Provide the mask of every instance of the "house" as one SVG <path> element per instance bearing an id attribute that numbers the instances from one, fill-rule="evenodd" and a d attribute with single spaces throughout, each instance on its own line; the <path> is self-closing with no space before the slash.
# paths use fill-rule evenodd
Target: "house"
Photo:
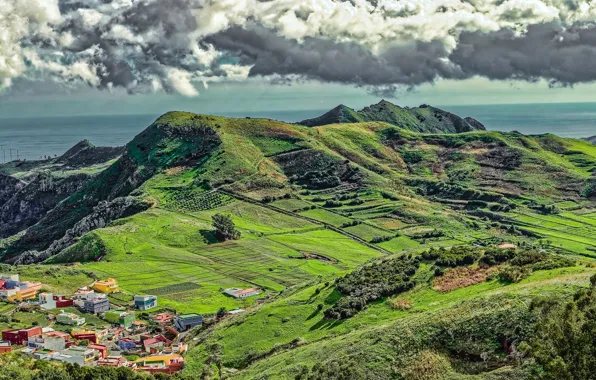
<path id="1" fill-rule="evenodd" d="M 126 351 L 135 351 L 137 348 L 137 342 L 132 339 L 127 337 L 128 338 L 122 338 L 118 340 L 118 346 L 121 350 Z"/>
<path id="2" fill-rule="evenodd" d="M 58 351 L 63 350 L 73 344 L 70 338 L 70 335 L 66 333 L 58 331 L 53 331 L 39 335 L 28 338 L 27 347 L 33 349 L 40 349 L 54 351 Z"/>
<path id="3" fill-rule="evenodd" d="M 65 313 L 63 310 L 61 313 L 56 316 L 56 322 L 61 324 L 68 325 L 76 326 L 80 326 L 84 325 L 86 321 L 85 318 L 84 318 L 73 313 Z"/>
<path id="4" fill-rule="evenodd" d="M 158 324 L 163 326 L 171 324 L 174 318 L 173 316 L 167 313 L 161 313 L 153 316 L 153 318 Z"/>
<path id="5" fill-rule="evenodd" d="M 518 247 L 514 244 L 508 243 L 506 243 L 498 246 L 498 248 L 503 249 L 515 249 Z"/>
<path id="6" fill-rule="evenodd" d="M 260 294 L 259 293 L 259 291 L 255 288 L 242 289 L 236 288 L 228 288 L 222 292 L 233 297 L 243 299 L 241 298 L 246 298 Z"/>
<path id="7" fill-rule="evenodd" d="M 19 279 L 19 275 L 0 275 L 0 300 L 11 302 L 21 302 L 28 299 L 34 299 L 39 291 L 41 290 L 42 284 L 41 282 L 32 282 L 28 281 L 22 282 Z"/>
<path id="8" fill-rule="evenodd" d="M 137 360 L 136 362 L 138 370 L 144 371 L 153 374 L 159 373 L 172 374 L 181 370 L 184 364 L 184 360 L 182 356 L 178 354 L 170 354 L 168 355 L 158 355 L 145 357 Z"/>
<path id="9" fill-rule="evenodd" d="M 101 293 L 108 294 L 115 293 L 119 291 L 118 285 L 116 280 L 112 278 L 108 278 L 107 280 L 103 281 L 97 281 L 93 283 L 91 287 L 96 291 Z"/>
<path id="10" fill-rule="evenodd" d="M 85 340 L 90 342 L 91 343 L 95 344 L 99 343 L 99 339 L 97 333 L 90 331 L 81 330 L 79 331 L 73 331 L 71 332 L 71 336 L 75 339 L 79 341 L 83 341 Z"/>
<path id="11" fill-rule="evenodd" d="M 89 297 L 88 299 L 84 301 L 84 311 L 92 314 L 96 314 L 103 313 L 108 311 L 110 307 L 109 301 L 105 295 L 95 294 Z"/>
<path id="12" fill-rule="evenodd" d="M 87 348 L 98 352 L 99 358 L 103 359 L 107 357 L 108 355 L 108 350 L 107 346 L 98 344 L 89 344 L 87 347 Z"/>
<path id="13" fill-rule="evenodd" d="M 173 354 L 177 353 L 178 354 L 182 354 L 187 351 L 188 347 L 188 345 L 187 344 L 177 343 L 178 344 L 173 344 L 169 347 L 165 348 L 162 352 L 164 354 Z"/>
<path id="14" fill-rule="evenodd" d="M 130 364 L 127 359 L 121 356 L 108 356 L 104 358 L 99 360 L 98 359 L 97 366 L 116 367 L 126 367 L 130 366 Z"/>
<path id="15" fill-rule="evenodd" d="M 59 353 L 58 352 L 50 350 L 44 349 L 31 349 L 35 351 L 31 351 L 26 354 L 36 360 L 51 360 L 52 356 L 56 355 Z"/>
<path id="16" fill-rule="evenodd" d="M 16 329 L 6 330 L 2 332 L 2 340 L 10 342 L 13 345 L 26 345 L 30 337 L 36 336 L 42 334 L 42 329 L 39 327 L 30 327 L 32 328 L 20 329 Z"/>
<path id="17" fill-rule="evenodd" d="M 0 341 L 0 355 L 5 353 L 9 353 L 12 352 L 12 346 L 10 342 L 6 342 Z"/>
<path id="18" fill-rule="evenodd" d="M 203 322 L 203 318 L 202 315 L 196 314 L 186 314 L 182 315 L 175 316 L 174 323 L 177 330 L 181 332 L 186 331 L 192 328 L 197 326 L 201 326 Z"/>
<path id="19" fill-rule="evenodd" d="M 90 298 L 91 296 L 95 294 L 94 290 L 88 287 L 82 287 L 77 290 L 74 294 L 72 298 L 75 300 L 86 300 Z"/>
<path id="20" fill-rule="evenodd" d="M 168 339 L 164 336 L 160 334 L 153 337 L 146 334 L 141 336 L 141 342 L 143 346 L 144 351 L 148 353 L 156 353 L 162 351 L 164 347 L 169 347 L 172 343 L 172 341 Z"/>
<path id="21" fill-rule="evenodd" d="M 86 347 L 74 346 L 69 347 L 69 348 L 50 356 L 50 360 L 54 360 L 67 363 L 73 364 L 77 364 L 81 366 L 88 365 L 94 361 L 97 354 L 95 350 Z"/>
<path id="22" fill-rule="evenodd" d="M 146 353 L 155 353 L 160 352 L 163 348 L 165 343 L 155 338 L 151 338 L 143 341 L 143 347 Z"/>
<path id="23" fill-rule="evenodd" d="M 156 307 L 157 305 L 157 297 L 152 295 L 148 295 L 144 296 L 140 295 L 135 295 L 134 298 L 134 305 L 136 309 L 143 311 L 151 309 Z"/>
<path id="24" fill-rule="evenodd" d="M 118 324 L 122 327 L 126 329 L 130 328 L 136 320 L 136 316 L 135 312 L 130 312 L 119 310 L 112 310 L 105 313 L 105 319 L 109 322 L 113 324 Z"/>
<path id="25" fill-rule="evenodd" d="M 38 297 L 39 303 L 42 308 L 46 310 L 49 310 L 57 308 L 61 308 L 70 307 L 74 305 L 74 301 L 73 300 L 62 295 L 54 295 L 51 293 L 40 293 Z"/>

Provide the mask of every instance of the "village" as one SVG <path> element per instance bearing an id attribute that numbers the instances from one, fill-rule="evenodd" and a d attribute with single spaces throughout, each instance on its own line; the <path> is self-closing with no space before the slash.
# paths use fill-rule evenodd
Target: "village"
<path id="1" fill-rule="evenodd" d="M 71 297 L 44 292 L 42 282 L 21 281 L 18 274 L 0 274 L 0 301 L 17 305 L 16 309 L 47 316 L 47 327 L 35 322 L 28 326 L 3 330 L 0 342 L 0 353 L 20 352 L 36 360 L 55 361 L 85 366 L 127 367 L 137 371 L 170 374 L 180 371 L 184 365 L 184 355 L 189 345 L 183 342 L 185 334 L 192 328 L 207 328 L 222 320 L 243 313 L 245 309 L 226 310 L 222 308 L 215 315 L 204 315 L 195 313 L 179 314 L 172 310 L 158 308 L 158 297 L 153 295 L 134 295 L 131 304 L 126 307 L 112 304 L 109 297 L 122 293 L 115 278 L 95 281 L 88 286 L 77 289 Z M 230 297 L 241 299 L 258 296 L 261 291 L 255 288 L 221 288 L 221 292 Z M 259 298 L 256 303 L 263 303 L 266 298 Z"/>

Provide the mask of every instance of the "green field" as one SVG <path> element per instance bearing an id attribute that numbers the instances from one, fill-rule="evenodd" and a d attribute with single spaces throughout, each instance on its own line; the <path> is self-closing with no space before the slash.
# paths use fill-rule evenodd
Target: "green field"
<path id="1" fill-rule="evenodd" d="M 98 230 L 94 233 L 105 243 L 107 254 L 101 262 L 85 264 L 80 269 L 93 272 L 101 278 L 115 277 L 123 291 L 132 294 L 158 294 L 160 306 L 174 308 L 181 312 L 195 312 L 212 313 L 221 307 L 232 308 L 249 306 L 254 300 L 237 300 L 221 294 L 220 288 L 258 286 L 270 291 L 279 291 L 321 275 L 333 274 L 351 268 L 373 257 L 377 257 L 379 253 L 337 233 L 330 231 L 313 231 L 311 227 L 318 227 L 309 222 L 246 203 L 237 202 L 224 208 L 223 212 L 230 212 L 243 234 L 242 240 L 220 244 L 208 244 L 211 238 L 210 215 L 208 211 L 186 215 L 159 209 L 153 209 L 118 222 L 114 226 Z M 301 259 L 303 253 L 316 253 L 337 260 L 337 263 Z M 253 233 L 268 233 L 268 238 L 261 238 Z"/>
<path id="2" fill-rule="evenodd" d="M 342 226 L 343 224 L 350 223 L 352 220 L 349 218 L 333 212 L 323 209 L 318 208 L 302 212 L 300 214 L 328 224 L 338 227 Z"/>

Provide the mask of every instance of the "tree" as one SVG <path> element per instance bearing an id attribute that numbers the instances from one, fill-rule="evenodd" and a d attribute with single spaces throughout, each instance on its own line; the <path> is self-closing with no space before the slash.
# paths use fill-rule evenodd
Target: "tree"
<path id="1" fill-rule="evenodd" d="M 216 314 L 217 317 L 219 318 L 223 318 L 227 313 L 227 309 L 224 307 L 220 307 L 222 308 L 219 308 Z"/>
<path id="2" fill-rule="evenodd" d="M 212 224 L 215 229 L 216 238 L 221 241 L 232 240 L 237 240 L 240 238 L 241 234 L 236 228 L 234 223 L 229 215 L 216 214 L 212 216 Z"/>

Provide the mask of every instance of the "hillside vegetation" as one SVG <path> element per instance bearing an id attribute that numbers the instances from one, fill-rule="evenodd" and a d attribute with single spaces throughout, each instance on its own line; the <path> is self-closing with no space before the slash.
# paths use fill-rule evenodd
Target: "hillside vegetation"
<path id="1" fill-rule="evenodd" d="M 192 331 L 186 338 L 191 345 L 184 376 L 196 378 L 299 379 L 492 379 L 546 377 L 555 363 L 563 378 L 575 378 L 571 367 L 580 359 L 552 356 L 546 332 L 535 322 L 542 317 L 552 327 L 563 314 L 562 305 L 578 301 L 574 293 L 590 292 L 590 277 L 595 274 L 596 240 L 592 232 L 596 225 L 596 146 L 587 141 L 540 135 L 486 131 L 480 123 L 427 106 L 407 110 L 383 101 L 357 112 L 341 106 L 315 121 L 294 125 L 267 119 L 236 119 L 179 112 L 166 113 L 132 140 L 118 158 L 99 163 L 75 159 L 90 148 L 83 143 L 49 166 L 69 164 L 70 176 L 88 171 L 86 180 L 46 213 L 40 213 L 33 222 L 0 241 L 0 258 L 7 263 L 30 264 L 11 267 L 25 279 L 40 280 L 67 295 L 93 278 L 115 277 L 124 293 L 110 300 L 119 305 L 137 294 L 157 294 L 160 307 L 205 314 L 242 307 L 248 311 L 202 331 Z M 15 189 L 25 190 L 41 172 L 32 166 L 20 175 L 13 164 L 6 166 L 0 181 Z M 213 229 L 214 214 L 232 222 L 237 232 L 227 241 Z M 227 297 L 220 288 L 261 288 L 261 296 L 242 299 Z M 578 313 L 589 313 L 591 298 L 583 294 Z M 553 300 L 552 315 L 545 311 L 544 298 Z M 59 170 L 45 165 L 46 175 L 56 176 Z"/>

